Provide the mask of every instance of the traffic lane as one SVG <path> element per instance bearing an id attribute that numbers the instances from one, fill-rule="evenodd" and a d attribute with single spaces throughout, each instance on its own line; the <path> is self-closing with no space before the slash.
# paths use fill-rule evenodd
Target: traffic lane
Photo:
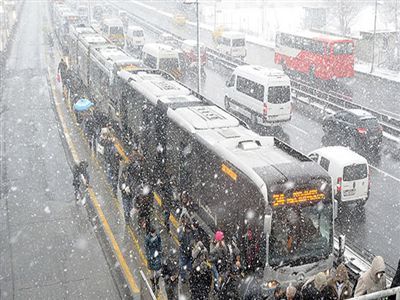
<path id="1" fill-rule="evenodd" d="M 386 114 L 395 118 L 400 119 L 400 106 L 398 102 L 398 96 L 400 93 L 400 83 L 390 81 L 371 76 L 366 76 L 361 74 L 356 76 L 356 79 L 352 85 L 353 95 L 353 101 L 364 106 L 376 109 L 380 112 Z"/>
<path id="2" fill-rule="evenodd" d="M 400 90 L 400 84 L 395 82 L 391 82 L 360 74 L 356 74 L 354 80 L 350 80 L 349 85 L 353 91 L 353 102 L 361 105 L 366 106 L 397 118 L 400 118 L 400 107 L 397 103 L 396 95 L 398 95 Z M 123 6 L 132 13 L 139 13 L 146 17 L 146 20 L 154 24 L 158 24 L 163 28 L 180 36 L 187 39 L 194 39 L 196 36 L 196 30 L 195 26 L 188 24 L 184 26 L 178 26 L 174 25 L 172 20 L 164 16 L 160 18 L 160 15 L 131 2 L 129 3 L 117 2 Z M 260 65 L 273 68 L 282 68 L 274 63 L 274 48 L 262 46 L 252 43 L 247 43 L 247 56 L 245 60 L 247 63 Z M 210 31 L 201 29 L 200 34 L 201 41 L 209 47 L 215 48 L 215 44 L 212 38 Z M 159 1 L 151 3 L 160 10 L 164 10 L 170 13 L 174 13 L 174 2 L 169 6 L 161 5 Z"/>
<path id="3" fill-rule="evenodd" d="M 100 297 L 105 295 L 111 298 L 118 298 L 105 260 L 87 216 L 74 206 L 71 173 L 65 157 L 63 145 L 57 130 L 57 123 L 54 117 L 47 86 L 45 52 L 42 30 L 45 26 L 44 19 L 48 19 L 46 6 L 38 2 L 26 1 L 20 17 L 20 21 L 7 63 L 3 85 L 2 105 L 5 112 L 1 115 L 2 173 L 2 194 L 4 198 L 1 217 L 1 241 L 0 248 L 2 260 L 7 261 L 7 267 L 3 271 L 0 281 L 2 298 L 55 298 L 70 295 L 72 291 L 82 291 L 80 297 Z"/>
<path id="4" fill-rule="evenodd" d="M 400 184 L 390 178 L 383 176 L 372 169 L 371 172 L 371 181 L 372 181 L 370 198 L 366 204 L 364 210 L 351 206 L 345 207 L 340 213 L 335 225 L 337 231 L 346 235 L 347 239 L 352 243 L 365 249 L 376 255 L 382 255 L 389 264 L 394 267 L 396 266 L 399 258 L 400 246 L 400 241 L 399 237 L 400 225 L 398 221 L 398 216 L 400 212 L 399 196 L 400 190 Z"/>

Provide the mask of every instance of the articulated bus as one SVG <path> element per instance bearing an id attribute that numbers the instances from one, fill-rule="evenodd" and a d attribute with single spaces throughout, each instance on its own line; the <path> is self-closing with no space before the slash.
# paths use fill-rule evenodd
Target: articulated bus
<path id="1" fill-rule="evenodd" d="M 280 32 L 276 34 L 275 64 L 281 64 L 284 70 L 287 69 L 309 75 L 311 79 L 317 78 L 323 80 L 333 80 L 341 78 L 349 78 L 354 77 L 354 43 L 352 39 L 334 36 L 313 32 L 305 32 L 295 34 Z"/>
<path id="2" fill-rule="evenodd" d="M 69 42 L 70 48 L 70 54 L 69 58 L 71 68 L 78 76 L 87 92 L 96 103 L 97 108 L 110 117 L 114 114 L 114 108 L 108 100 L 111 92 L 110 88 L 114 86 L 113 83 L 117 72 L 121 70 L 134 70 L 142 66 L 139 60 L 134 58 L 121 49 L 115 46 L 102 36 L 96 32 L 92 27 L 76 26 L 70 30 Z"/>
<path id="3" fill-rule="evenodd" d="M 158 70 L 140 70 L 132 71 L 120 70 L 116 79 L 111 100 L 118 111 L 114 116 L 122 130 L 134 137 L 133 142 L 139 145 L 146 159 L 146 169 L 152 182 L 167 178 L 174 178 L 177 190 L 187 192 L 193 203 L 193 216 L 211 239 L 216 230 L 223 230 L 227 240 L 239 250 L 245 265 L 264 268 L 265 280 L 277 280 L 281 282 L 298 281 L 330 268 L 333 263 L 333 208 L 331 179 L 328 174 L 308 158 L 286 144 L 273 137 L 262 137 L 249 130 L 235 117 L 174 80 L 170 75 Z M 179 207 L 179 203 L 170 200 L 169 207 Z M 255 256 L 249 255 L 253 250 Z"/>

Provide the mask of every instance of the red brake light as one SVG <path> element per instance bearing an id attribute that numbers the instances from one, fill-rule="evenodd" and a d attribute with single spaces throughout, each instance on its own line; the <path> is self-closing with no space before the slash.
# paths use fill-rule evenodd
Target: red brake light
<path id="1" fill-rule="evenodd" d="M 358 133 L 362 134 L 366 134 L 367 133 L 367 129 L 365 128 L 360 127 L 358 128 L 357 129 Z"/>
<path id="2" fill-rule="evenodd" d="M 343 178 L 339 177 L 337 179 L 337 193 L 340 193 L 342 190 L 342 179 Z"/>
<path id="3" fill-rule="evenodd" d="M 268 108 L 267 103 L 264 103 L 263 110 L 263 115 L 267 115 L 268 113 Z"/>

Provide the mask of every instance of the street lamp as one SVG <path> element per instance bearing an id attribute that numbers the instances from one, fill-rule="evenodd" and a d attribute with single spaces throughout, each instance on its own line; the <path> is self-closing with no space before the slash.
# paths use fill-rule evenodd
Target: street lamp
<path id="1" fill-rule="evenodd" d="M 183 3 L 188 4 L 196 4 L 196 15 L 197 23 L 196 21 L 197 41 L 197 92 L 200 93 L 201 89 L 201 67 L 200 48 L 200 26 L 199 21 L 200 23 L 199 10 L 199 0 L 194 0 L 196 1 L 186 1 Z"/>

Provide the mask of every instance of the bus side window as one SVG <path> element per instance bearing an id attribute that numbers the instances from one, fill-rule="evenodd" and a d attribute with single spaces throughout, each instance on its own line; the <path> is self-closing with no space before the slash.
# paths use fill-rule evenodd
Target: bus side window
<path id="1" fill-rule="evenodd" d="M 235 84 L 236 79 L 236 75 L 232 75 L 228 81 L 226 82 L 226 86 L 229 87 L 233 87 Z"/>
<path id="2" fill-rule="evenodd" d="M 327 171 L 328 171 L 330 163 L 331 162 L 327 159 L 323 157 L 321 157 L 320 163 L 321 167 L 325 169 Z"/>

